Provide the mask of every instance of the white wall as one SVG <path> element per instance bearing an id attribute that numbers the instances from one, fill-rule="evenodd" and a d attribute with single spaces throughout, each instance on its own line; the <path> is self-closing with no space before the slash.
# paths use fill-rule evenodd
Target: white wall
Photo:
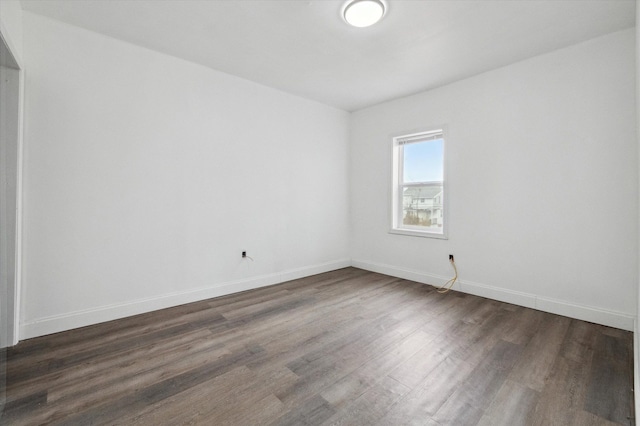
<path id="1" fill-rule="evenodd" d="M 636 133 L 634 29 L 628 29 L 483 74 L 432 91 L 393 101 L 353 113 L 351 137 L 351 242 L 353 265 L 440 285 L 452 275 L 447 255 L 454 253 L 461 280 L 460 290 L 632 330 L 636 309 L 636 288 L 638 284 L 638 160 Z M 427 126 L 448 124 L 449 241 L 389 234 L 391 134 Z"/>
<path id="2" fill-rule="evenodd" d="M 22 339 L 140 312 L 264 285 L 349 265 L 348 250 L 348 113 L 161 54 L 25 12 L 24 33 L 26 80 L 24 269 Z M 244 249 L 255 261 L 240 259 Z"/>
<path id="3" fill-rule="evenodd" d="M 451 276 L 446 254 L 454 252 L 461 276 L 461 290 L 629 329 L 636 314 L 638 278 L 638 204 L 638 149 L 635 137 L 634 74 L 634 32 L 630 29 L 496 70 L 435 90 L 356 112 L 352 115 L 190 63 L 25 12 L 24 59 L 27 70 L 24 273 L 21 339 L 263 285 L 348 265 L 350 253 L 354 265 L 436 284 Z M 388 234 L 390 134 L 431 125 L 449 125 L 450 240 L 444 241 Z M 240 259 L 240 250 L 247 250 L 255 262 Z"/>
<path id="4" fill-rule="evenodd" d="M 21 63 L 21 59 L 23 55 L 22 9 L 19 0 L 0 0 L 0 30 L 11 51 L 18 63 Z"/>

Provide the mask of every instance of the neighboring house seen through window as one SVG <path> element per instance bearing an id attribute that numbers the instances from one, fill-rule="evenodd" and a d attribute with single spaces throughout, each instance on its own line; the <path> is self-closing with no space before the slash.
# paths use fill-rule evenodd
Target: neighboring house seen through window
<path id="1" fill-rule="evenodd" d="M 392 225 L 391 232 L 403 234 L 439 238 L 446 238 L 446 219 L 444 165 L 444 154 L 445 146 L 444 131 L 440 129 L 400 136 L 393 138 L 393 179 L 392 210 Z"/>

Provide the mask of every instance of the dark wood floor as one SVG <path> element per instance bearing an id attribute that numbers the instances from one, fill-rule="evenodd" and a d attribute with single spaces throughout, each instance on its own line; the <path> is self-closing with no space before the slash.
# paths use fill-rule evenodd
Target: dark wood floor
<path id="1" fill-rule="evenodd" d="M 286 425 L 593 425 L 632 424 L 632 333 L 459 293 L 441 295 L 428 286 L 352 268 L 348 268 L 270 287 L 182 306 L 22 342 L 8 351 L 7 408 L 2 419 L 6 424 L 127 424 Z"/>

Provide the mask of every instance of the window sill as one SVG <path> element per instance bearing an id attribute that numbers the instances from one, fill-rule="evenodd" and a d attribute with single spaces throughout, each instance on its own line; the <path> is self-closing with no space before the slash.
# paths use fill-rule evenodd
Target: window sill
<path id="1" fill-rule="evenodd" d="M 439 239 L 447 240 L 448 238 L 446 234 L 433 232 L 423 231 L 410 229 L 392 228 L 389 231 L 389 233 L 398 235 L 402 235 L 419 237 Z"/>

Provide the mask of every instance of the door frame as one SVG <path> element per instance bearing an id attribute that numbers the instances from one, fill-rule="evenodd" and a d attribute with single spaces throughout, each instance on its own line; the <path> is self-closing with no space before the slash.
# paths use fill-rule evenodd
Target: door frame
<path id="1" fill-rule="evenodd" d="M 0 48 L 2 55 L 1 65 L 18 71 L 18 97 L 10 102 L 17 102 L 17 134 L 16 196 L 16 221 L 14 246 L 15 250 L 14 277 L 14 282 L 7 285 L 13 285 L 13 298 L 7 301 L 8 315 L 8 330 L 7 342 L 8 346 L 15 346 L 20 341 L 20 322 L 22 275 L 22 254 L 23 204 L 23 138 L 24 108 L 24 69 L 18 56 L 15 46 L 9 37 L 4 25 L 0 21 Z"/>

